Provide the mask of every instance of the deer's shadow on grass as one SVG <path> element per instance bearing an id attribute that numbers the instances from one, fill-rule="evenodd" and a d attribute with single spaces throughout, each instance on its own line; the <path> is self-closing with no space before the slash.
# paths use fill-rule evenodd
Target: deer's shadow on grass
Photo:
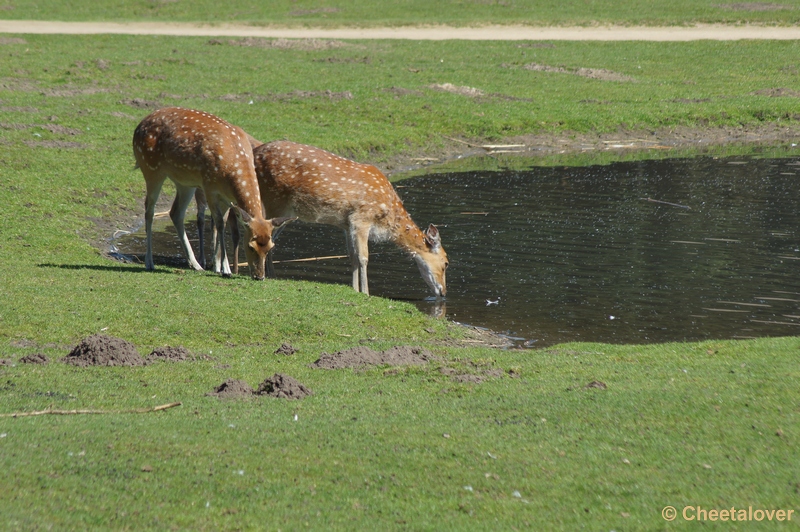
<path id="1" fill-rule="evenodd" d="M 167 261 L 156 261 L 156 265 L 165 267 L 170 269 L 161 268 L 150 271 L 146 270 L 144 265 L 135 264 L 99 265 L 94 264 L 90 265 L 86 264 L 65 264 L 43 263 L 35 265 L 40 268 L 52 268 L 66 270 L 89 270 L 110 272 L 158 274 L 173 274 L 173 270 L 177 268 L 188 271 L 194 271 L 184 266 L 180 267 Z"/>

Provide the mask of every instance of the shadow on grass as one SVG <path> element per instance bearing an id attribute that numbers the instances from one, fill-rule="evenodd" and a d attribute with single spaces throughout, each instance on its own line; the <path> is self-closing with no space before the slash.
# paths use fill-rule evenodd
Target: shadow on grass
<path id="1" fill-rule="evenodd" d="M 113 272 L 141 273 L 156 274 L 172 274 L 171 270 L 157 269 L 153 271 L 148 271 L 141 265 L 96 265 L 74 264 L 63 264 L 41 263 L 36 266 L 42 268 L 53 268 L 71 270 L 89 270 Z M 171 264 L 159 264 L 164 266 L 173 267 Z"/>

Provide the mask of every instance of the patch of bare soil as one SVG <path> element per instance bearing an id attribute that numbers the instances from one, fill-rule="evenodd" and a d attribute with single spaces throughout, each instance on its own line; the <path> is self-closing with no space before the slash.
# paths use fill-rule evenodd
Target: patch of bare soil
<path id="1" fill-rule="evenodd" d="M 534 63 L 530 63 L 521 67 L 526 70 L 553 73 L 559 73 L 570 74 L 597 80 L 621 82 L 632 82 L 636 80 L 629 76 L 604 69 L 584 68 L 573 68 L 555 67 Z"/>
<path id="2" fill-rule="evenodd" d="M 752 92 L 751 94 L 755 95 L 759 95 L 771 97 L 789 97 L 800 98 L 800 92 L 792 89 L 784 88 L 770 88 L 766 89 L 763 89 Z"/>
<path id="3" fill-rule="evenodd" d="M 356 57 L 358 58 L 350 57 L 343 58 L 337 57 L 331 57 L 320 59 L 314 59 L 313 62 L 327 63 L 340 64 L 371 64 L 372 61 L 370 57 L 365 56 L 363 57 Z"/>
<path id="4" fill-rule="evenodd" d="M 0 78 L 0 88 L 10 91 L 33 93 L 37 93 L 49 97 L 71 97 L 81 95 L 91 95 L 111 92 L 115 89 L 97 86 L 81 87 L 76 87 L 72 85 L 65 85 L 57 88 L 49 87 L 40 87 L 38 81 L 22 78 Z"/>
<path id="5" fill-rule="evenodd" d="M 469 384 L 479 384 L 489 379 L 504 377 L 506 374 L 502 369 L 494 368 L 480 370 L 479 372 L 468 372 L 449 367 L 443 367 L 439 370 L 442 375 L 450 376 L 454 382 Z"/>
<path id="6" fill-rule="evenodd" d="M 337 13 L 341 11 L 339 8 L 331 7 L 321 7 L 323 8 L 302 9 L 291 11 L 288 15 L 297 17 L 309 15 L 322 14 L 328 14 Z"/>
<path id="7" fill-rule="evenodd" d="M 288 356 L 293 355 L 299 351 L 288 343 L 283 343 L 273 354 L 279 354 Z"/>
<path id="8" fill-rule="evenodd" d="M 311 38 L 299 39 L 287 39 L 283 38 L 271 39 L 251 37 L 240 39 L 236 39 L 224 41 L 219 39 L 212 39 L 207 43 L 211 45 L 221 45 L 226 44 L 235 46 L 254 47 L 272 49 L 311 51 L 315 51 L 335 49 L 346 47 L 350 45 L 342 41 L 335 40 Z"/>
<path id="9" fill-rule="evenodd" d="M 11 359 L 0 359 L 0 366 L 10 366 L 14 365 L 14 361 Z"/>
<path id="10" fill-rule="evenodd" d="M 454 382 L 466 384 L 479 384 L 490 379 L 498 379 L 507 375 L 513 378 L 518 378 L 519 374 L 511 369 L 507 374 L 503 369 L 493 367 L 493 363 L 476 363 L 471 360 L 455 359 L 458 367 L 442 366 L 438 371 L 443 375 L 447 375 Z"/>
<path id="11" fill-rule="evenodd" d="M 327 99 L 332 101 L 353 100 L 353 95 L 351 91 L 342 91 L 338 92 L 329 90 L 317 91 L 306 91 L 296 90 L 288 93 L 256 94 L 248 92 L 224 94 L 213 98 L 221 101 L 246 103 L 255 102 L 281 102 L 319 98 Z M 203 100 L 212 98 L 209 94 L 188 94 L 162 93 L 157 97 L 176 101 L 195 100 L 199 99 Z M 120 101 L 135 108 L 149 109 L 163 106 L 160 102 L 137 99 Z"/>
<path id="12" fill-rule="evenodd" d="M 26 364 L 36 364 L 45 365 L 49 363 L 49 358 L 45 354 L 39 353 L 31 353 L 20 358 L 19 362 Z"/>
<path id="13" fill-rule="evenodd" d="M 382 89 L 383 92 L 392 93 L 395 97 L 397 99 L 403 96 L 422 96 L 424 95 L 421 91 L 399 87 L 391 87 Z"/>
<path id="14" fill-rule="evenodd" d="M 26 348 L 37 347 L 38 345 L 37 343 L 27 339 L 23 338 L 18 340 L 13 340 L 9 342 L 10 346 L 18 348 Z"/>
<path id="15" fill-rule="evenodd" d="M 0 129 L 17 130 L 23 130 L 35 128 L 40 128 L 55 134 L 71 136 L 79 135 L 83 133 L 81 130 L 56 124 L 24 124 L 0 123 Z"/>
<path id="16" fill-rule="evenodd" d="M 38 113 L 40 110 L 34 107 L 24 106 L 0 106 L 0 111 L 7 112 L 30 113 Z"/>
<path id="17" fill-rule="evenodd" d="M 326 98 L 333 101 L 344 100 L 352 100 L 353 96 L 352 92 L 348 91 L 335 92 L 330 90 L 318 91 L 304 91 L 296 90 L 289 93 L 279 93 L 267 97 L 273 101 L 281 101 L 295 99 Z"/>
<path id="18" fill-rule="evenodd" d="M 794 9 L 794 7 L 792 6 L 782 4 L 755 2 L 737 2 L 739 3 L 719 4 L 713 4 L 712 6 L 714 7 L 736 11 L 747 11 L 751 12 L 770 11 Z"/>
<path id="19" fill-rule="evenodd" d="M 233 379 L 229 379 L 213 389 L 215 390 L 206 394 L 208 396 L 215 396 L 221 398 L 233 398 L 231 399 L 253 397 L 254 391 L 245 381 Z"/>
<path id="20" fill-rule="evenodd" d="M 467 86 L 457 86 L 450 83 L 436 84 L 427 85 L 429 89 L 441 92 L 446 92 L 472 98 L 479 102 L 484 100 L 499 99 L 510 101 L 525 101 L 529 102 L 534 100 L 527 98 L 521 98 L 507 95 L 500 93 L 487 93 L 481 89 Z M 395 88 L 383 90 L 396 94 L 396 98 L 414 93 L 419 91 L 408 91 L 404 92 Z"/>
<path id="21" fill-rule="evenodd" d="M 384 365 L 393 366 L 424 365 L 434 357 L 430 352 L 420 347 L 395 346 L 385 351 L 376 351 L 366 346 L 360 346 L 331 354 L 323 352 L 319 359 L 309 366 L 320 369 L 362 368 L 366 366 L 377 366 Z"/>
<path id="22" fill-rule="evenodd" d="M 142 99 L 140 98 L 135 98 L 131 99 L 124 99 L 119 102 L 137 109 L 156 109 L 162 106 L 160 102 Z"/>
<path id="23" fill-rule="evenodd" d="M 117 118 L 122 118 L 128 120 L 138 120 L 140 119 L 136 117 L 122 112 L 112 112 L 111 115 Z"/>
<path id="24" fill-rule="evenodd" d="M 88 149 L 89 145 L 84 143 L 54 140 L 48 140 L 44 141 L 24 141 L 23 143 L 32 148 L 45 148 L 68 149 Z"/>
<path id="25" fill-rule="evenodd" d="M 307 396 L 313 395 L 312 391 L 292 377 L 287 375 L 277 373 L 263 381 L 255 392 L 256 395 L 264 395 L 272 397 L 290 399 L 301 399 Z"/>
<path id="26" fill-rule="evenodd" d="M 99 334 L 85 338 L 65 357 L 60 360 L 65 363 L 81 367 L 96 366 L 141 366 L 146 364 L 145 360 L 141 357 L 132 343 L 119 338 Z"/>
<path id="27" fill-rule="evenodd" d="M 500 153 L 521 157 L 536 158 L 560 154 L 608 151 L 622 154 L 635 151 L 651 151 L 668 152 L 672 150 L 691 150 L 700 155 L 712 148 L 726 145 L 771 146 L 796 142 L 800 135 L 800 112 L 779 122 L 766 122 L 757 126 L 733 127 L 688 127 L 682 126 L 645 130 L 620 129 L 610 133 L 579 133 L 573 132 L 520 135 L 492 141 L 485 139 L 443 137 L 443 146 L 437 150 L 401 154 L 373 164 L 388 174 L 413 170 L 471 156 L 491 156 Z M 604 104 L 599 101 L 587 101 L 583 104 Z"/>
<path id="28" fill-rule="evenodd" d="M 195 358 L 189 350 L 182 346 L 173 347 L 169 346 L 165 346 L 163 347 L 159 347 L 153 350 L 147 357 L 148 361 L 154 361 L 158 360 L 170 362 L 178 362 L 194 360 Z"/>
<path id="29" fill-rule="evenodd" d="M 27 44 L 27 41 L 25 39 L 13 37 L 0 37 L 0 45 L 24 44 Z"/>
<path id="30" fill-rule="evenodd" d="M 483 90 L 466 86 L 457 86 L 450 83 L 445 83 L 443 84 L 433 84 L 429 85 L 429 88 L 438 91 L 451 93 L 471 97 L 483 96 L 485 94 Z"/>
<path id="31" fill-rule="evenodd" d="M 440 345 L 450 347 L 485 347 L 502 349 L 512 347 L 513 343 L 509 339 L 494 332 L 488 329 L 455 323 L 450 323 L 449 326 L 453 333 L 448 339 L 440 341 L 433 341 L 434 345 Z"/>

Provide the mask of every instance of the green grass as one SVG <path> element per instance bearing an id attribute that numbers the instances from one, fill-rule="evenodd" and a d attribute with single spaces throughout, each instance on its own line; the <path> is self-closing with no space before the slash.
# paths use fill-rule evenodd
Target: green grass
<path id="1" fill-rule="evenodd" d="M 623 0 L 594 0 L 590 2 L 560 2 L 537 0 L 452 0 L 436 2 L 409 0 L 398 2 L 373 2 L 362 0 L 340 0 L 336 2 L 320 2 L 305 0 L 280 0 L 266 3 L 255 0 L 240 0 L 222 3 L 209 0 L 119 0 L 101 3 L 58 0 L 2 0 L 8 8 L 0 12 L 1 18 L 76 21 L 134 21 L 231 22 L 264 25 L 332 27 L 341 26 L 392 26 L 434 24 L 462 26 L 495 24 L 561 25 L 622 24 L 657 25 L 678 25 L 690 23 L 734 23 L 797 24 L 800 20 L 800 0 L 759 3 L 773 9 L 750 9 L 741 6 L 748 3 L 711 0 L 671 0 L 663 2 Z"/>
<path id="2" fill-rule="evenodd" d="M 309 369 L 320 349 L 304 348 L 292 358 L 271 354 L 272 346 L 232 347 L 213 352 L 218 360 L 144 367 L 79 369 L 57 364 L 44 367 L 20 365 L 2 370 L 4 410 L 141 407 L 181 400 L 183 406 L 158 413 L 0 419 L 2 524 L 5 528 L 224 529 L 480 529 L 660 529 L 666 526 L 660 513 L 663 506 L 796 508 L 800 468 L 797 461 L 798 416 L 796 387 L 798 339 L 627 347 L 577 343 L 535 352 L 437 349 L 444 359 L 428 368 L 394 372 Z M 266 397 L 237 401 L 204 396 L 227 377 L 246 379 L 253 387 L 276 371 L 292 374 L 316 393 L 298 403 Z M 462 362 L 467 358 L 489 367 L 515 371 L 520 377 L 498 376 L 478 385 L 456 384 L 437 370 L 441 365 L 476 372 L 480 369 Z M 607 389 L 586 388 L 594 380 L 607 384 Z"/>
<path id="3" fill-rule="evenodd" d="M 8 60 L 0 64 L 0 78 L 4 78 L 0 118 L 4 123 L 39 124 L 56 115 L 56 123 L 84 132 L 66 139 L 109 150 L 115 162 L 130 161 L 129 141 L 133 127 L 148 111 L 125 103 L 138 99 L 157 105 L 180 105 L 205 109 L 238 124 L 260 139 L 288 138 L 317 145 L 363 160 L 379 162 L 396 153 L 433 151 L 453 142 L 448 137 L 494 141 L 530 133 L 613 132 L 620 129 L 645 130 L 683 126 L 745 126 L 796 124 L 800 44 L 793 41 L 699 42 L 685 43 L 559 43 L 550 48 L 531 47 L 533 43 L 499 42 L 451 42 L 361 41 L 324 51 L 235 46 L 227 39 L 108 36 L 27 36 L 21 43 L 1 46 Z M 567 73 L 530 71 L 524 66 L 534 64 L 554 67 L 603 69 L 634 79 L 629 82 L 596 80 Z M 3 137 L 11 141 L 62 138 L 37 128 L 2 130 Z M 484 96 L 472 97 L 434 89 L 443 84 L 480 89 Z"/>
<path id="4" fill-rule="evenodd" d="M 161 345 L 181 345 L 215 359 L 133 368 L 73 368 L 61 364 L 0 366 L 0 412 L 89 408 L 121 410 L 179 401 L 184 405 L 158 413 L 0 418 L 0 528 L 13 529 L 457 529 L 663 529 L 663 506 L 793 508 L 800 483 L 797 365 L 800 338 L 649 346 L 565 345 L 543 350 L 501 351 L 447 347 L 463 333 L 405 303 L 365 297 L 346 286 L 272 280 L 261 283 L 161 266 L 153 273 L 106 259 L 92 244 L 141 218 L 144 181 L 134 169 L 130 143 L 134 126 L 149 111 L 124 103 L 134 99 L 201 108 L 224 117 L 264 140 L 287 137 L 373 162 L 441 149 L 447 137 L 500 140 L 516 135 L 671 127 L 796 125 L 796 98 L 754 94 L 769 87 L 799 91 L 797 42 L 639 44 L 627 43 L 559 43 L 553 48 L 520 47 L 521 43 L 352 42 L 333 50 L 311 51 L 213 45 L 200 38 L 24 36 L 25 42 L 0 45 L 0 203 L 3 280 L 0 290 L 0 358 L 15 359 L 35 351 L 59 359 L 84 336 L 102 331 L 134 342 L 143 355 Z M 323 371 L 307 367 L 321 354 L 363 344 L 383 349 L 392 345 L 427 345 L 441 358 L 426 368 L 391 371 Z M 275 372 L 289 373 L 316 393 L 298 403 L 268 398 L 225 402 L 204 394 L 228 378 L 240 378 L 255 386 Z M 532 62 L 554 66 L 603 68 L 631 76 L 636 82 L 619 83 L 521 69 Z M 460 384 L 438 370 L 444 366 L 478 374 L 491 367 L 506 372 L 481 384 Z M 429 89 L 434 82 L 477 87 L 490 96 L 476 99 Z M 293 358 L 273 355 L 283 341 L 301 349 Z M 352 99 L 329 99 L 320 91 L 351 92 Z M 605 390 L 585 387 L 594 380 L 608 384 Z"/>

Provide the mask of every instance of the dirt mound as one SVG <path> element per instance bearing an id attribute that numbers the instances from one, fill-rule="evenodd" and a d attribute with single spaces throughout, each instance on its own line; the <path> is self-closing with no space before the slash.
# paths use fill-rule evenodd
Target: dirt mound
<path id="1" fill-rule="evenodd" d="M 266 379 L 255 392 L 258 395 L 265 395 L 273 397 L 289 399 L 299 399 L 313 394 L 313 392 L 291 376 L 277 373 L 271 377 Z"/>
<path id="2" fill-rule="evenodd" d="M 273 354 L 280 354 L 288 356 L 294 354 L 299 351 L 288 343 L 283 343 L 280 348 L 278 348 Z"/>
<path id="3" fill-rule="evenodd" d="M 45 355 L 41 353 L 32 353 L 27 355 L 20 358 L 19 362 L 27 364 L 40 364 L 44 365 L 49 363 L 49 358 Z"/>
<path id="4" fill-rule="evenodd" d="M 167 346 L 159 347 L 153 350 L 148 356 L 148 360 L 179 361 L 193 360 L 194 358 L 190 351 L 182 346 L 175 347 Z"/>
<path id="5" fill-rule="evenodd" d="M 93 335 L 84 339 L 65 357 L 60 360 L 65 363 L 81 367 L 94 366 L 141 366 L 147 363 L 140 355 L 133 344 L 122 339 L 104 335 Z"/>
<path id="6" fill-rule="evenodd" d="M 432 358 L 432 353 L 419 347 L 395 346 L 385 351 L 379 352 L 367 347 L 360 346 L 332 354 L 324 353 L 310 366 L 315 368 L 330 369 L 357 368 L 365 366 L 376 365 L 402 366 L 407 365 L 422 365 Z"/>
<path id="7" fill-rule="evenodd" d="M 229 379 L 224 382 L 215 388 L 213 392 L 206 393 L 209 396 L 216 396 L 220 398 L 242 398 L 252 396 L 254 391 L 245 381 L 233 379 Z"/>

